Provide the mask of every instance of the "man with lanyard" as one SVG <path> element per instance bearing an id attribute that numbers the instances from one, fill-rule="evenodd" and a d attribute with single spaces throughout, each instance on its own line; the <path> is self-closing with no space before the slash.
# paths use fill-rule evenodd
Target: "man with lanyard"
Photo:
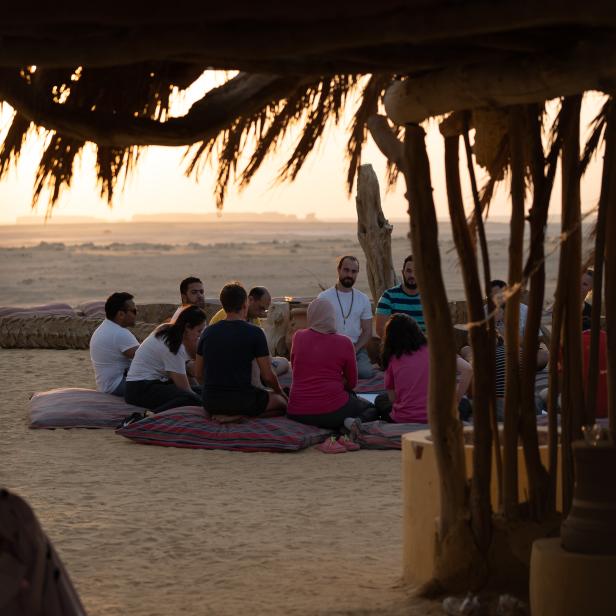
<path id="1" fill-rule="evenodd" d="M 320 293 L 318 297 L 326 299 L 333 305 L 336 315 L 336 327 L 337 333 L 348 336 L 354 344 L 357 362 L 358 377 L 362 379 L 372 378 L 375 372 L 367 352 L 366 346 L 372 336 L 372 312 L 369 298 L 362 292 L 353 288 L 359 271 L 359 262 L 355 256 L 343 256 L 338 263 L 338 280 L 334 286 Z"/>
<path id="2" fill-rule="evenodd" d="M 419 291 L 414 275 L 413 262 L 413 257 L 410 255 L 404 260 L 402 272 L 402 283 L 385 291 L 378 302 L 376 310 L 376 335 L 383 339 L 386 322 L 392 314 L 403 313 L 413 318 L 425 334 L 425 324 Z"/>

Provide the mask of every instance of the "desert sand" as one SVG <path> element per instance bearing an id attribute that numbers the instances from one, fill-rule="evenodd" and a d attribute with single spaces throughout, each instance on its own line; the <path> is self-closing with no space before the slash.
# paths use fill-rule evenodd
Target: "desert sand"
<path id="1" fill-rule="evenodd" d="M 291 454 L 240 453 L 184 450 L 133 444 L 106 430 L 37 431 L 28 429 L 28 400 L 31 393 L 56 387 L 94 387 L 94 379 L 87 351 L 0 350 L 0 365 L 4 385 L 1 392 L 0 484 L 21 495 L 31 504 L 66 565 L 89 613 L 96 616 L 116 615 L 225 614 L 439 614 L 440 605 L 411 597 L 411 590 L 401 585 L 401 457 L 398 451 L 364 451 L 329 457 L 313 449 Z M 0 269 L 2 273 L 0 305 L 24 305 L 58 301 L 72 302 L 103 298 L 113 290 L 132 290 L 138 302 L 178 301 L 177 283 L 185 275 L 200 274 L 210 297 L 229 279 L 268 286 L 273 295 L 314 295 L 334 281 L 335 255 L 353 253 L 362 256 L 352 226 L 319 229 L 265 231 L 261 237 L 223 235 L 191 246 L 174 226 L 147 232 L 147 240 L 121 235 L 121 225 L 98 237 L 79 229 L 61 233 L 56 229 L 30 231 L 17 228 L 0 232 Z M 450 236 L 443 239 L 443 268 L 450 299 L 464 298 Z M 506 277 L 506 243 L 500 235 L 492 241 L 493 277 Z M 393 251 L 396 264 L 408 253 L 407 227 L 402 226 L 394 232 Z M 548 294 L 554 290 L 555 256 L 548 262 Z M 368 291 L 364 271 L 357 286 Z"/>

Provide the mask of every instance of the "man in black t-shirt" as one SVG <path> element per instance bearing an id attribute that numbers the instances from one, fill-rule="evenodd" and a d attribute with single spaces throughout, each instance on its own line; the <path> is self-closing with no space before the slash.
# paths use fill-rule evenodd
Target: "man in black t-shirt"
<path id="1" fill-rule="evenodd" d="M 271 360 L 265 335 L 262 329 L 246 321 L 248 305 L 247 294 L 244 288 L 238 283 L 232 283 L 224 286 L 220 294 L 220 300 L 226 313 L 226 318 L 208 327 L 203 333 L 198 345 L 195 366 L 195 372 L 199 381 L 203 386 L 203 403 L 206 410 L 213 414 L 240 415 L 256 416 L 264 413 L 277 414 L 286 410 L 287 400 L 271 367 Z M 254 387 L 251 383 L 252 363 L 255 358 L 260 370 L 261 379 L 273 392 Z"/>

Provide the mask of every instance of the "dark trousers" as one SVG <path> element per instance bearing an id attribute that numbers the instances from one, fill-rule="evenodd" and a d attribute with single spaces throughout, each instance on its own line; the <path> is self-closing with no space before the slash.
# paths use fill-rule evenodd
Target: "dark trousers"
<path id="1" fill-rule="evenodd" d="M 291 419 L 299 422 L 305 424 L 333 430 L 340 428 L 344 425 L 344 420 L 349 417 L 369 420 L 370 416 L 374 414 L 374 405 L 367 401 L 356 396 L 355 392 L 350 392 L 348 401 L 343 406 L 336 410 L 328 413 L 309 415 L 286 415 Z"/>
<path id="2" fill-rule="evenodd" d="M 165 382 L 157 380 L 145 381 L 127 381 L 124 396 L 127 403 L 146 408 L 158 413 L 166 410 L 183 406 L 202 406 L 202 398 L 193 391 L 187 391 L 179 388 L 171 381 Z"/>
<path id="3" fill-rule="evenodd" d="M 382 393 L 376 396 L 375 402 L 375 406 L 378 413 L 378 418 L 382 420 L 391 423 L 395 423 L 391 418 L 391 413 L 393 408 L 393 404 L 389 398 L 388 393 Z"/>

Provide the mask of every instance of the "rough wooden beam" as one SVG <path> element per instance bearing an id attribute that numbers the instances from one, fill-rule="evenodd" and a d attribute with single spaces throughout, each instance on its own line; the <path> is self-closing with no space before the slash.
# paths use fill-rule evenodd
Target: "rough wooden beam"
<path id="1" fill-rule="evenodd" d="M 519 57 L 515 57 L 507 64 L 490 62 L 461 68 L 451 68 L 402 81 L 394 82 L 385 93 L 384 102 L 388 117 L 397 124 L 420 122 L 429 117 L 440 115 L 453 111 L 540 102 L 557 97 L 576 94 L 591 90 L 612 91 L 616 89 L 616 47 L 614 35 L 583 41 L 566 52 Z"/>
<path id="2" fill-rule="evenodd" d="M 60 2 L 53 5 L 54 10 L 32 10 L 30 6 L 2 8 L 0 55 L 13 66 L 51 62 L 53 66 L 74 66 L 75 61 L 91 66 L 106 66 L 160 58 L 176 58 L 200 50 L 215 58 L 228 57 L 234 68 L 242 68 L 241 59 L 326 55 L 334 62 L 337 53 L 360 47 L 436 42 L 442 47 L 464 37 L 505 34 L 525 29 L 555 28 L 561 26 L 604 28 L 616 26 L 616 19 L 610 0 L 591 0 L 581 3 L 570 0 L 544 0 L 540 3 L 530 0 L 493 2 L 481 1 L 453 3 L 440 0 L 402 5 L 394 0 L 377 3 L 340 1 L 312 3 L 310 12 L 301 4 L 274 2 L 241 5 L 206 2 L 181 9 L 174 4 L 174 10 L 155 10 L 151 4 L 136 12 L 132 2 L 118 11 L 90 3 Z"/>
<path id="3" fill-rule="evenodd" d="M 2 70 L 0 74 L 0 99 L 8 103 L 27 119 L 44 128 L 57 131 L 63 135 L 77 140 L 90 141 L 103 146 L 123 147 L 156 145 L 169 146 L 187 145 L 214 137 L 240 115 L 253 113 L 269 102 L 285 97 L 301 83 L 300 78 L 241 74 L 209 92 L 192 106 L 187 115 L 160 122 L 143 118 L 121 118 L 113 114 L 96 111 L 86 111 L 65 105 L 42 101 L 40 96 L 12 71 Z"/>

